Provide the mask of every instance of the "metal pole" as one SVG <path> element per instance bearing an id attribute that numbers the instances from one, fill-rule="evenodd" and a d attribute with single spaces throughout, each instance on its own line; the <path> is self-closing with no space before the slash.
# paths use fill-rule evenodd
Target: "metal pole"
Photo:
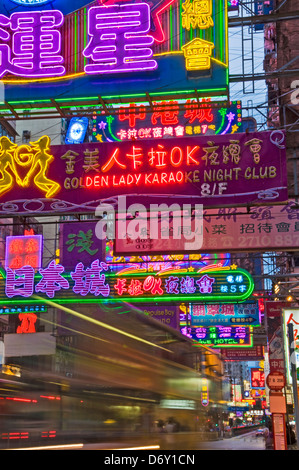
<path id="1" fill-rule="evenodd" d="M 293 395 L 295 416 L 296 430 L 297 445 L 299 445 L 299 415 L 298 400 L 297 381 L 297 377 L 296 364 L 295 355 L 294 338 L 293 325 L 294 324 L 290 323 L 287 326 L 288 328 L 289 350 L 291 366 L 291 373 L 292 381 Z"/>

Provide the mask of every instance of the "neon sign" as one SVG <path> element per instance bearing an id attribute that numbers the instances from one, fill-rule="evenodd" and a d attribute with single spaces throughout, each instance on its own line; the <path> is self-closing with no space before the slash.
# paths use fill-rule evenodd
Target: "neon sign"
<path id="1" fill-rule="evenodd" d="M 153 13 L 157 28 L 156 33 L 150 34 L 151 22 L 151 12 L 149 4 L 143 3 L 101 5 L 90 7 L 87 14 L 87 29 L 89 40 L 81 54 L 89 61 L 84 67 L 85 74 L 102 74 L 153 71 L 158 67 L 158 63 L 153 57 L 153 51 L 152 47 L 155 40 L 159 43 L 165 41 L 165 35 L 159 16 L 163 10 L 170 8 L 171 2 L 166 2 L 159 10 Z M 0 45 L 4 59 L 0 71 L 0 77 L 6 73 L 24 77 L 52 77 L 65 75 L 66 71 L 65 67 L 61 65 L 64 61 L 61 52 L 62 48 L 60 28 L 65 20 L 61 10 L 15 12 L 9 17 L 1 16 L 0 25 L 6 29 L 1 39 L 7 42 L 12 40 L 12 48 L 7 44 Z M 197 29 L 202 30 L 209 29 L 214 27 L 212 4 L 211 0 L 187 0 L 182 6 L 183 10 L 181 17 L 182 28 L 188 31 Z M 211 58 L 215 44 L 200 38 L 196 38 L 183 46 L 181 50 L 186 58 L 186 70 L 203 70 L 211 67 Z M 30 48 L 29 50 L 26 37 L 27 32 L 32 33 L 29 38 Z M 202 56 L 201 60 L 198 55 Z"/>
<path id="2" fill-rule="evenodd" d="M 120 195 L 139 194 L 141 203 L 144 197 L 149 204 L 148 196 L 157 196 L 155 202 L 163 195 L 172 194 L 172 202 L 181 201 L 181 197 L 192 196 L 194 204 L 201 203 L 207 206 L 226 205 L 230 202 L 239 205 L 271 199 L 271 202 L 286 201 L 287 195 L 285 149 L 281 149 L 272 138 L 277 131 L 246 135 L 242 133 L 237 136 L 225 135 L 209 137 L 156 140 L 96 144 L 82 144 L 50 146 L 49 136 L 44 136 L 34 143 L 18 146 L 4 136 L 0 138 L 0 169 L 4 176 L 0 182 L 0 210 L 10 210 L 1 202 L 14 201 L 13 213 L 17 213 L 22 203 L 27 207 L 22 209 L 28 214 L 28 205 L 34 205 L 35 199 L 45 198 L 50 200 L 38 203 L 42 211 L 76 212 L 82 210 L 94 210 L 100 200 Z M 58 204 L 50 199 L 58 197 L 64 203 Z M 284 141 L 283 133 L 280 142 Z"/>
<path id="3" fill-rule="evenodd" d="M 119 107 L 119 114 L 115 115 L 104 116 L 96 111 L 91 121 L 92 129 L 92 142 L 108 142 L 130 140 L 140 140 L 161 138 L 208 135 L 223 135 L 228 133 L 233 134 L 242 130 L 242 107 L 240 101 L 229 103 L 228 107 L 225 103 L 216 103 L 209 100 L 201 100 L 200 108 L 195 100 L 187 100 L 182 110 L 177 100 L 173 100 L 159 104 L 153 103 L 153 113 L 144 112 L 146 111 L 144 106 L 133 103 L 126 107 Z M 165 110 L 162 107 L 168 104 L 171 109 Z"/>
<path id="4" fill-rule="evenodd" d="M 37 315 L 33 313 L 20 313 L 19 315 L 19 319 L 21 323 L 17 328 L 16 333 L 18 334 L 31 333 L 35 333 L 36 331 L 35 324 L 37 320 Z"/>
<path id="5" fill-rule="evenodd" d="M 260 389 L 261 388 L 265 388 L 265 373 L 263 369 L 257 368 L 251 368 L 250 370 L 251 384 L 251 388 L 256 388 Z"/>
<path id="6" fill-rule="evenodd" d="M 43 313 L 47 312 L 47 307 L 44 305 L 31 305 L 26 305 L 13 306 L 5 307 L 7 306 L 0 307 L 0 315 L 14 314 L 27 313 Z"/>
<path id="7" fill-rule="evenodd" d="M 13 0 L 24 8 L 8 16 L 6 8 L 0 18 L 1 37 L 0 50 L 3 58 L 0 68 L 0 76 L 5 77 L 4 84 L 9 85 L 5 99 L 10 103 L 26 103 L 25 89 L 30 85 L 30 100 L 34 107 L 35 100 L 44 101 L 47 108 L 54 105 L 48 99 L 57 100 L 57 104 L 65 99 L 73 101 L 80 97 L 90 101 L 90 89 L 97 89 L 97 95 L 119 103 L 122 96 L 143 96 L 146 100 L 146 93 L 156 94 L 158 99 L 178 92 L 195 97 L 195 90 L 200 90 L 202 96 L 228 97 L 227 1 L 196 0 L 182 3 L 175 0 L 154 0 L 150 2 L 124 2 L 120 0 L 111 0 L 92 5 L 88 2 L 80 8 L 74 3 L 72 14 L 62 14 L 71 8 L 61 4 L 61 9 L 47 9 L 46 0 Z M 80 81 L 80 86 L 69 87 L 74 80 Z M 42 98 L 40 92 L 40 82 L 45 83 Z M 32 10 L 31 6 L 40 4 L 40 11 Z M 209 78 L 200 72 L 210 70 Z M 131 79 L 140 74 L 140 82 Z M 57 81 L 61 87 L 58 98 Z M 108 84 L 105 78 L 112 75 Z M 31 35 L 26 39 L 27 31 Z"/>
<path id="8" fill-rule="evenodd" d="M 23 236 L 10 236 L 6 237 L 6 246 L 5 265 L 5 269 L 9 268 L 12 269 L 17 269 L 23 266 L 29 266 L 36 270 L 41 267 L 42 257 L 42 253 L 43 239 L 42 235 L 25 235 Z"/>
<path id="9" fill-rule="evenodd" d="M 185 326 L 187 327 L 181 327 L 181 333 L 193 340 L 194 347 L 204 345 L 219 348 L 244 347 L 253 346 L 252 338 L 251 327 L 226 327 L 222 326 L 206 327 L 200 327 L 194 328 Z"/>
<path id="10" fill-rule="evenodd" d="M 85 71 L 87 74 L 118 73 L 153 70 L 157 69 L 157 62 L 152 59 L 153 53 L 151 47 L 154 41 L 153 37 L 147 34 L 150 29 L 150 8 L 148 4 L 144 3 L 136 3 L 132 4 L 104 6 L 91 7 L 88 12 L 88 32 L 91 38 L 87 46 L 83 52 L 84 56 L 92 59 L 92 63 L 86 64 Z"/>
<path id="11" fill-rule="evenodd" d="M 204 406 L 208 406 L 209 402 L 209 394 L 208 383 L 207 379 L 203 378 L 202 381 L 201 401 L 201 404 Z"/>
<path id="12" fill-rule="evenodd" d="M 88 118 L 84 117 L 81 118 L 75 117 L 71 119 L 67 132 L 65 140 L 66 145 L 67 144 L 72 144 L 83 143 L 84 141 L 88 126 L 89 123 Z"/>
<path id="13" fill-rule="evenodd" d="M 180 332 L 192 340 L 194 346 L 198 346 L 205 345 L 210 347 L 223 348 L 241 348 L 243 347 L 248 348 L 253 346 L 253 333 L 252 335 L 253 328 L 250 326 L 226 326 L 228 325 L 202 326 L 194 327 L 190 325 L 191 316 L 188 307 L 184 304 L 180 304 Z"/>
<path id="14" fill-rule="evenodd" d="M 251 302 L 253 303 L 230 304 L 196 304 L 194 303 L 190 304 L 191 325 L 194 327 L 199 326 L 223 325 L 224 326 L 260 326 L 260 322 L 259 311 L 257 302 Z M 229 281 L 234 280 L 230 276 Z"/>
<path id="15" fill-rule="evenodd" d="M 62 65 L 63 59 L 60 54 L 61 50 L 61 35 L 59 28 L 63 22 L 63 14 L 59 10 L 41 11 L 21 12 L 13 13 L 9 18 L 2 15 L 0 19 L 0 26 L 10 28 L 10 33 L 2 30 L 1 40 L 12 41 L 11 49 L 7 44 L 0 44 L 0 49 L 2 57 L 0 71 L 0 77 L 7 73 L 23 77 L 52 77 L 64 75 L 66 70 Z"/>
<path id="16" fill-rule="evenodd" d="M 39 270 L 39 274 L 35 276 L 34 269 L 30 266 L 25 266 L 15 270 L 8 268 L 6 272 L 5 285 L 5 293 L 6 299 L 0 300 L 0 304 L 9 302 L 7 298 L 16 303 L 24 298 L 38 304 L 41 300 L 36 301 L 36 295 L 42 295 L 43 302 L 45 298 L 53 299 L 59 303 L 82 302 L 86 303 L 108 301 L 115 302 L 119 301 L 134 302 L 171 302 L 198 301 L 213 302 L 217 301 L 242 302 L 252 294 L 254 287 L 253 280 L 248 272 L 233 266 L 229 269 L 225 268 L 219 270 L 195 273 L 191 270 L 183 272 L 166 272 L 162 273 L 144 272 L 136 272 L 128 273 L 124 276 L 111 271 L 106 263 L 94 260 L 89 267 L 85 267 L 82 263 L 78 263 L 72 272 L 66 274 L 63 266 L 51 261 L 47 267 Z M 233 285 L 228 279 L 232 277 L 235 279 Z"/>

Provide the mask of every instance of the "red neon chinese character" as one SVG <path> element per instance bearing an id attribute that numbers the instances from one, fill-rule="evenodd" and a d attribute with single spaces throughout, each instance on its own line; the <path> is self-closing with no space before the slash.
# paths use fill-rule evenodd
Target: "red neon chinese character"
<path id="1" fill-rule="evenodd" d="M 122 295 L 123 293 L 127 291 L 126 287 L 125 287 L 127 279 L 123 278 L 123 279 L 118 278 L 117 281 L 117 282 L 114 286 L 115 290 L 116 290 L 118 295 Z"/>
<path id="2" fill-rule="evenodd" d="M 9 268 L 13 269 L 17 269 L 23 267 L 24 264 L 22 258 L 19 256 L 15 256 L 9 264 Z"/>
<path id="3" fill-rule="evenodd" d="M 234 308 L 234 304 L 223 304 L 221 307 L 221 314 L 226 315 L 235 315 Z"/>
<path id="4" fill-rule="evenodd" d="M 220 314 L 219 313 L 219 305 L 215 304 L 213 304 L 205 306 L 207 307 L 207 315 L 212 315 L 212 316 Z"/>
<path id="5" fill-rule="evenodd" d="M 134 146 L 132 148 L 132 153 L 130 154 L 126 154 L 127 157 L 132 159 L 133 161 L 133 167 L 135 171 L 139 165 L 140 166 L 142 165 L 142 161 L 139 159 L 137 158 L 142 158 L 143 156 L 142 149 Z"/>
<path id="6" fill-rule="evenodd" d="M 112 168 L 112 167 L 115 163 L 124 170 L 126 167 L 126 165 L 119 162 L 117 158 L 119 153 L 119 148 L 117 148 L 114 152 L 110 159 L 108 161 L 101 169 L 103 172 L 106 172 Z"/>
<path id="7" fill-rule="evenodd" d="M 163 106 L 155 105 L 154 107 L 155 111 L 152 115 L 152 124 L 155 125 L 157 124 L 157 119 L 160 119 L 162 125 L 173 125 L 178 124 L 178 117 L 179 111 L 178 102 L 176 101 L 168 101 L 170 102 L 165 101 Z M 171 105 L 171 109 L 166 109 L 166 105 Z M 173 105 L 177 105 L 178 106 L 173 106 Z"/>
<path id="8" fill-rule="evenodd" d="M 202 107 L 204 108 L 198 108 L 198 104 L 193 100 L 187 100 L 186 105 L 186 111 L 184 115 L 185 118 L 189 119 L 189 123 L 192 124 L 197 118 L 200 123 L 204 121 L 210 122 L 214 121 L 213 120 L 212 108 Z M 202 100 L 202 103 L 206 103 L 210 100 Z"/>
<path id="9" fill-rule="evenodd" d="M 17 327 L 16 333 L 17 332 L 18 334 L 25 333 L 34 333 L 36 332 L 35 325 L 37 319 L 37 315 L 33 313 L 25 314 L 23 313 L 19 314 L 19 318 L 21 322 L 21 325 Z"/>
<path id="10" fill-rule="evenodd" d="M 9 251 L 10 253 L 19 254 L 23 253 L 23 240 L 17 239 L 13 239 L 9 246 Z"/>
<path id="11" fill-rule="evenodd" d="M 166 151 L 161 149 L 164 149 L 164 146 L 159 144 L 158 146 L 159 150 L 154 150 L 152 147 L 151 149 L 148 153 L 149 157 L 149 164 L 158 168 L 165 167 L 166 165 L 165 159 L 166 153 Z"/>
<path id="12" fill-rule="evenodd" d="M 26 255 L 24 263 L 25 266 L 30 266 L 34 268 L 39 268 L 40 266 L 38 264 L 38 256 L 36 255 Z"/>
<path id="13" fill-rule="evenodd" d="M 39 244 L 37 240 L 31 238 L 26 241 L 25 244 L 25 252 L 28 253 L 32 253 L 37 252 L 39 248 Z"/>
<path id="14" fill-rule="evenodd" d="M 146 116 L 145 107 L 143 106 L 136 106 L 136 104 L 130 104 L 129 108 L 120 107 L 119 116 L 119 120 L 122 121 L 128 120 L 129 122 L 130 127 L 135 127 L 137 119 L 144 120 Z"/>
<path id="15" fill-rule="evenodd" d="M 205 305 L 197 304 L 199 305 L 193 305 L 192 314 L 194 316 L 205 316 Z"/>
<path id="16" fill-rule="evenodd" d="M 142 295 L 143 293 L 140 281 L 136 279 L 132 279 L 130 284 L 128 288 L 128 290 L 129 294 L 134 296 L 138 295 Z"/>

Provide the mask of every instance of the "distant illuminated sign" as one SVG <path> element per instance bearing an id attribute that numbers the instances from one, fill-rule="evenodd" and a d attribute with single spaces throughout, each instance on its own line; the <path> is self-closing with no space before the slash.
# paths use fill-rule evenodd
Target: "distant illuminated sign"
<path id="1" fill-rule="evenodd" d="M 201 404 L 204 406 L 208 406 L 209 402 L 209 394 L 208 383 L 207 379 L 202 379 L 202 383 L 201 400 Z"/>
<path id="2" fill-rule="evenodd" d="M 266 387 L 265 386 L 265 373 L 263 369 L 257 368 L 251 368 L 250 372 L 251 374 L 251 388 L 258 388 L 258 389 Z"/>
<path id="3" fill-rule="evenodd" d="M 80 118 L 75 117 L 70 120 L 70 121 L 65 140 L 65 144 L 78 144 L 83 143 L 85 138 L 89 123 L 89 119 L 84 117 Z"/>
<path id="4" fill-rule="evenodd" d="M 42 235 L 26 235 L 22 236 L 10 236 L 6 237 L 6 248 L 5 265 L 5 269 L 16 269 L 20 268 L 24 266 L 29 266 L 33 268 L 33 270 L 39 269 L 41 267 L 42 257 L 42 247 L 43 239 Z"/>
<path id="5" fill-rule="evenodd" d="M 31 305 L 27 304 L 29 305 L 10 306 L 6 306 L 0 307 L 0 315 L 14 314 L 27 313 L 43 313 L 47 312 L 47 307 L 44 305 Z"/>
<path id="6" fill-rule="evenodd" d="M 196 304 L 194 303 L 190 304 L 191 323 L 193 327 L 198 326 L 210 326 L 214 325 L 235 326 L 260 326 L 260 322 L 259 311 L 257 302 L 253 303 L 227 304 Z"/>
<path id="7" fill-rule="evenodd" d="M 205 327 L 199 327 L 195 328 L 184 326 L 181 329 L 181 333 L 193 340 L 194 346 L 204 345 L 219 348 L 247 347 L 253 345 L 252 333 L 250 327 L 227 327 L 223 326 Z"/>
<path id="8" fill-rule="evenodd" d="M 34 303 L 35 295 L 40 295 L 44 298 L 54 299 L 58 303 L 81 302 L 85 303 L 106 301 L 149 302 L 158 302 L 205 301 L 205 302 L 228 301 L 232 302 L 243 301 L 252 294 L 254 287 L 253 279 L 247 271 L 237 268 L 200 272 L 195 273 L 191 271 L 175 272 L 128 272 L 122 275 L 109 271 L 109 266 L 105 263 L 98 260 L 93 261 L 90 266 L 86 267 L 82 263 L 78 263 L 73 272 L 65 273 L 65 268 L 53 260 L 47 267 L 39 270 L 39 274 L 35 275 L 34 269 L 30 266 L 25 266 L 14 270 L 7 267 L 5 283 L 5 296 L 0 300 L 0 304 L 7 302 L 7 298 L 15 300 L 25 298 Z"/>

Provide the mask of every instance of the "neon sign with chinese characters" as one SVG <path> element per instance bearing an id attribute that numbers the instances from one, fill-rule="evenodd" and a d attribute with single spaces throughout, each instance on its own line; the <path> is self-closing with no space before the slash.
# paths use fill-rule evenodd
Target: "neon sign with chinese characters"
<path id="1" fill-rule="evenodd" d="M 181 329 L 181 333 L 193 340 L 193 345 L 198 346 L 203 345 L 215 347 L 215 348 L 248 347 L 253 345 L 251 327 L 226 327 L 222 326 L 206 327 L 199 327 L 195 328 L 184 326 Z"/>
<path id="2" fill-rule="evenodd" d="M 265 373 L 263 369 L 259 368 L 251 368 L 250 371 L 251 384 L 251 388 L 255 389 L 255 388 L 259 389 L 261 388 L 265 388 Z"/>
<path id="3" fill-rule="evenodd" d="M 283 131 L 274 131 L 248 134 L 203 136 L 195 138 L 142 140 L 137 142 L 93 143 L 51 146 L 49 136 L 43 136 L 35 142 L 18 146 L 9 140 L 6 136 L 0 137 L 0 171 L 4 174 L 0 184 L 0 210 L 9 211 L 10 207 L 2 203 L 13 201 L 13 213 L 23 212 L 27 214 L 32 206 L 35 214 L 44 211 L 57 213 L 95 210 L 99 201 L 120 195 L 134 196 L 135 203 L 137 193 L 140 203 L 144 200 L 147 204 L 160 202 L 162 195 L 172 195 L 172 202 L 182 201 L 182 197 L 191 196 L 194 204 L 203 204 L 207 207 L 231 204 L 242 205 L 270 199 L 272 203 L 287 200 L 287 182 L 285 149 L 282 145 L 285 139 Z M 38 209 L 34 201 L 43 198 L 38 204 Z"/>
<path id="4" fill-rule="evenodd" d="M 212 326 L 205 326 L 191 327 L 191 316 L 189 312 L 189 308 L 184 304 L 181 304 L 179 316 L 180 324 L 180 330 L 182 334 L 190 338 L 193 342 L 194 347 L 204 345 L 211 347 L 222 348 L 245 348 L 253 346 L 253 333 L 252 335 L 253 328 L 250 326 L 222 326 L 218 325 Z"/>
<path id="5" fill-rule="evenodd" d="M 9 16 L 6 9 L 0 17 L 0 50 L 3 59 L 0 66 L 0 76 L 8 86 L 6 98 L 9 102 L 25 102 L 24 91 L 28 85 L 33 92 L 30 96 L 31 100 L 57 99 L 57 82 L 61 85 L 59 94 L 71 99 L 82 98 L 90 99 L 90 90 L 95 88 L 102 98 L 150 93 L 161 95 L 157 91 L 189 93 L 199 89 L 203 96 L 228 96 L 228 76 L 227 5 L 226 0 L 215 2 L 208 0 L 181 1 L 177 0 L 154 0 L 150 2 L 133 2 L 121 0 L 100 1 L 96 4 L 86 0 L 85 5 L 74 3 L 74 12 L 64 15 L 67 8 L 63 6 L 59 9 L 43 7 L 47 0 L 34 0 L 36 5 L 40 4 L 40 11 L 32 8 L 33 3 L 25 0 L 13 0 L 23 6 Z M 44 82 L 44 89 L 41 95 L 37 82 Z M 77 79 L 81 86 L 69 87 Z M 131 79 L 136 75 L 140 75 L 140 82 Z M 108 84 L 105 77 L 113 75 Z M 208 78 L 204 73 L 207 69 L 210 73 Z"/>
<path id="6" fill-rule="evenodd" d="M 194 303 L 190 304 L 191 325 L 194 327 L 199 326 L 209 326 L 213 325 L 232 326 L 260 326 L 260 316 L 257 302 L 246 303 L 236 304 L 196 304 Z M 237 276 L 234 279 L 231 275 L 227 277 L 228 282 L 233 282 L 242 279 Z"/>
<path id="7" fill-rule="evenodd" d="M 105 142 L 131 140 L 138 140 L 175 137 L 210 135 L 222 135 L 228 133 L 233 134 L 242 130 L 242 107 L 240 101 L 227 104 L 223 103 L 215 103 L 208 100 L 202 100 L 199 107 L 196 100 L 187 100 L 183 110 L 179 107 L 179 103 L 175 99 L 161 104 L 154 104 L 154 113 L 147 113 L 144 106 L 133 103 L 126 107 L 120 107 L 119 114 L 115 116 L 110 115 L 108 116 L 98 115 L 96 111 L 92 119 L 92 142 Z M 163 110 L 163 106 L 168 105 L 172 107 L 166 111 Z"/>
<path id="8" fill-rule="evenodd" d="M 10 236 L 6 237 L 6 246 L 5 265 L 5 269 L 9 268 L 12 269 L 17 269 L 27 265 L 31 267 L 35 270 L 41 268 L 42 256 L 43 239 L 42 235 L 26 235 L 22 236 Z"/>
<path id="9" fill-rule="evenodd" d="M 115 302 L 120 301 L 133 302 L 171 302 L 198 301 L 213 302 L 217 301 L 242 302 L 252 294 L 254 287 L 253 279 L 247 271 L 235 267 L 204 271 L 194 273 L 192 269 L 181 272 L 133 272 L 122 275 L 111 271 L 106 263 L 96 260 L 86 267 L 82 263 L 78 263 L 72 272 L 66 274 L 63 266 L 51 261 L 47 267 L 39 270 L 39 274 L 35 275 L 34 269 L 30 266 L 24 266 L 18 269 L 7 269 L 5 279 L 5 292 L 0 302 L 6 304 L 20 301 L 27 302 L 38 303 L 43 302 L 47 299 L 54 299 L 58 303 L 82 302 L 87 303 L 108 301 Z M 234 285 L 227 281 L 228 276 L 233 276 L 236 280 Z M 38 295 L 43 296 L 37 300 Z M 242 275 L 242 280 L 237 280 Z"/>
<path id="10" fill-rule="evenodd" d="M 96 143 L 51 146 L 49 136 L 43 136 L 35 142 L 18 146 L 9 140 L 6 136 L 0 137 L 0 171 L 4 174 L 0 184 L 0 210 L 9 211 L 10 207 L 2 203 L 13 201 L 13 213 L 23 212 L 28 214 L 30 207 L 34 207 L 34 213 L 45 211 L 58 213 L 94 210 L 98 205 L 98 201 L 121 195 L 134 196 L 135 203 L 137 193 L 140 203 L 144 200 L 147 204 L 160 202 L 162 195 L 172 195 L 172 202 L 182 201 L 182 197 L 192 196 L 192 202 L 202 204 L 206 207 L 232 204 L 241 205 L 260 202 L 271 199 L 271 203 L 287 200 L 287 182 L 285 148 L 283 144 L 285 137 L 283 131 L 274 131 L 249 134 L 203 136 L 191 138 L 143 140 L 138 142 Z M 34 201 L 42 198 L 37 208 Z"/>

